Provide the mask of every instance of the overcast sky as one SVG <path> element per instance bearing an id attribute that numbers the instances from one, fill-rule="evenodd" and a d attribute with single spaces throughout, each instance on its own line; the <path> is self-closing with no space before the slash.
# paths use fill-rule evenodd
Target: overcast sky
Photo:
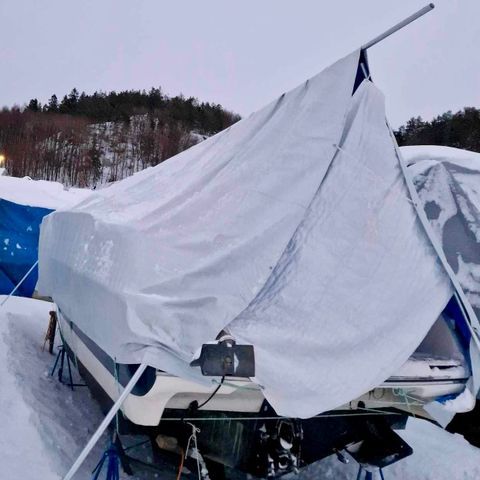
<path id="1" fill-rule="evenodd" d="M 248 114 L 308 78 L 426 4 L 420 0 L 202 0 L 0 0 L 0 105 L 23 104 L 34 96 L 45 102 L 54 92 L 60 97 L 74 88 L 90 93 L 96 90 L 146 89 L 159 85 L 169 95 L 182 94 L 216 102 L 243 115 Z M 436 0 L 436 10 L 368 51 L 374 82 L 386 93 L 388 114 L 393 125 L 397 126 L 415 114 L 428 119 L 447 110 L 456 110 L 466 106 L 480 107 L 480 0 Z"/>

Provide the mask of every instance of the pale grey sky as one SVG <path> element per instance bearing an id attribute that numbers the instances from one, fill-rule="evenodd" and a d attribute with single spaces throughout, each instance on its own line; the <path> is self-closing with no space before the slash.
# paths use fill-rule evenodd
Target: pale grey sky
<path id="1" fill-rule="evenodd" d="M 192 95 L 202 100 L 217 102 L 243 115 L 247 115 L 404 18 L 428 2 L 420 0 L 235 0 L 0 0 L 0 105 L 23 104 L 34 96 L 45 102 L 54 92 L 60 97 L 75 87 L 80 91 L 138 89 L 161 86 L 166 93 Z M 480 107 L 480 0 L 436 0 L 436 10 L 368 51 L 374 82 L 385 92 L 389 118 L 395 127 L 412 116 L 420 115 L 428 119 L 447 110 L 456 110 L 466 106 Z"/>

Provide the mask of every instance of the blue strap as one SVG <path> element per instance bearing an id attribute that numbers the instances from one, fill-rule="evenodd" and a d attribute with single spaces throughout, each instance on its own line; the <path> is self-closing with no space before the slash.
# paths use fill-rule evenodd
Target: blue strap
<path id="1" fill-rule="evenodd" d="M 373 480 L 373 473 L 367 470 L 365 470 L 360 464 L 356 480 L 361 480 L 362 478 L 362 474 L 364 474 L 364 480 Z M 381 480 L 384 480 L 383 470 L 380 467 L 379 472 Z"/>
<path id="2" fill-rule="evenodd" d="M 104 465 L 107 460 L 107 470 L 105 480 L 120 480 L 120 466 L 118 450 L 114 444 L 111 444 L 110 446 L 104 453 L 98 464 L 96 466 L 92 473 L 92 480 L 98 480 L 101 473 Z"/>

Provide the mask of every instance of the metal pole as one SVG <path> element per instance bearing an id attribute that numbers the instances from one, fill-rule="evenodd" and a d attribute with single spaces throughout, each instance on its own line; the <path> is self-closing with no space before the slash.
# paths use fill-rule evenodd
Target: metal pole
<path id="1" fill-rule="evenodd" d="M 128 395 L 129 395 L 148 365 L 143 362 L 138 368 L 118 399 L 117 400 L 112 407 L 105 418 L 97 429 L 72 466 L 65 476 L 64 475 L 63 480 L 71 480 L 106 429 L 122 405 Z"/>
<path id="2" fill-rule="evenodd" d="M 2 302 L 0 305 L 0 307 L 2 307 L 21 285 L 33 270 L 38 264 L 38 259 L 32 266 L 9 294 Z"/>
<path id="3" fill-rule="evenodd" d="M 435 6 L 432 2 L 415 13 L 405 19 L 401 22 L 392 27 L 386 31 L 365 44 L 361 48 L 365 50 L 369 48 L 383 40 L 394 33 L 432 10 Z"/>

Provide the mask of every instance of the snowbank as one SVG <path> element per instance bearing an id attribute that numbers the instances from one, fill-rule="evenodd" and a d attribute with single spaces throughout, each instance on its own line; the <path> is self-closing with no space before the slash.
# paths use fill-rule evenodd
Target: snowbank
<path id="1" fill-rule="evenodd" d="M 90 189 L 71 188 L 67 191 L 61 183 L 41 180 L 32 180 L 27 177 L 21 178 L 6 176 L 0 176 L 0 198 L 12 202 L 23 205 L 47 208 L 57 210 L 57 209 L 70 207 L 81 201 L 92 193 Z"/>

